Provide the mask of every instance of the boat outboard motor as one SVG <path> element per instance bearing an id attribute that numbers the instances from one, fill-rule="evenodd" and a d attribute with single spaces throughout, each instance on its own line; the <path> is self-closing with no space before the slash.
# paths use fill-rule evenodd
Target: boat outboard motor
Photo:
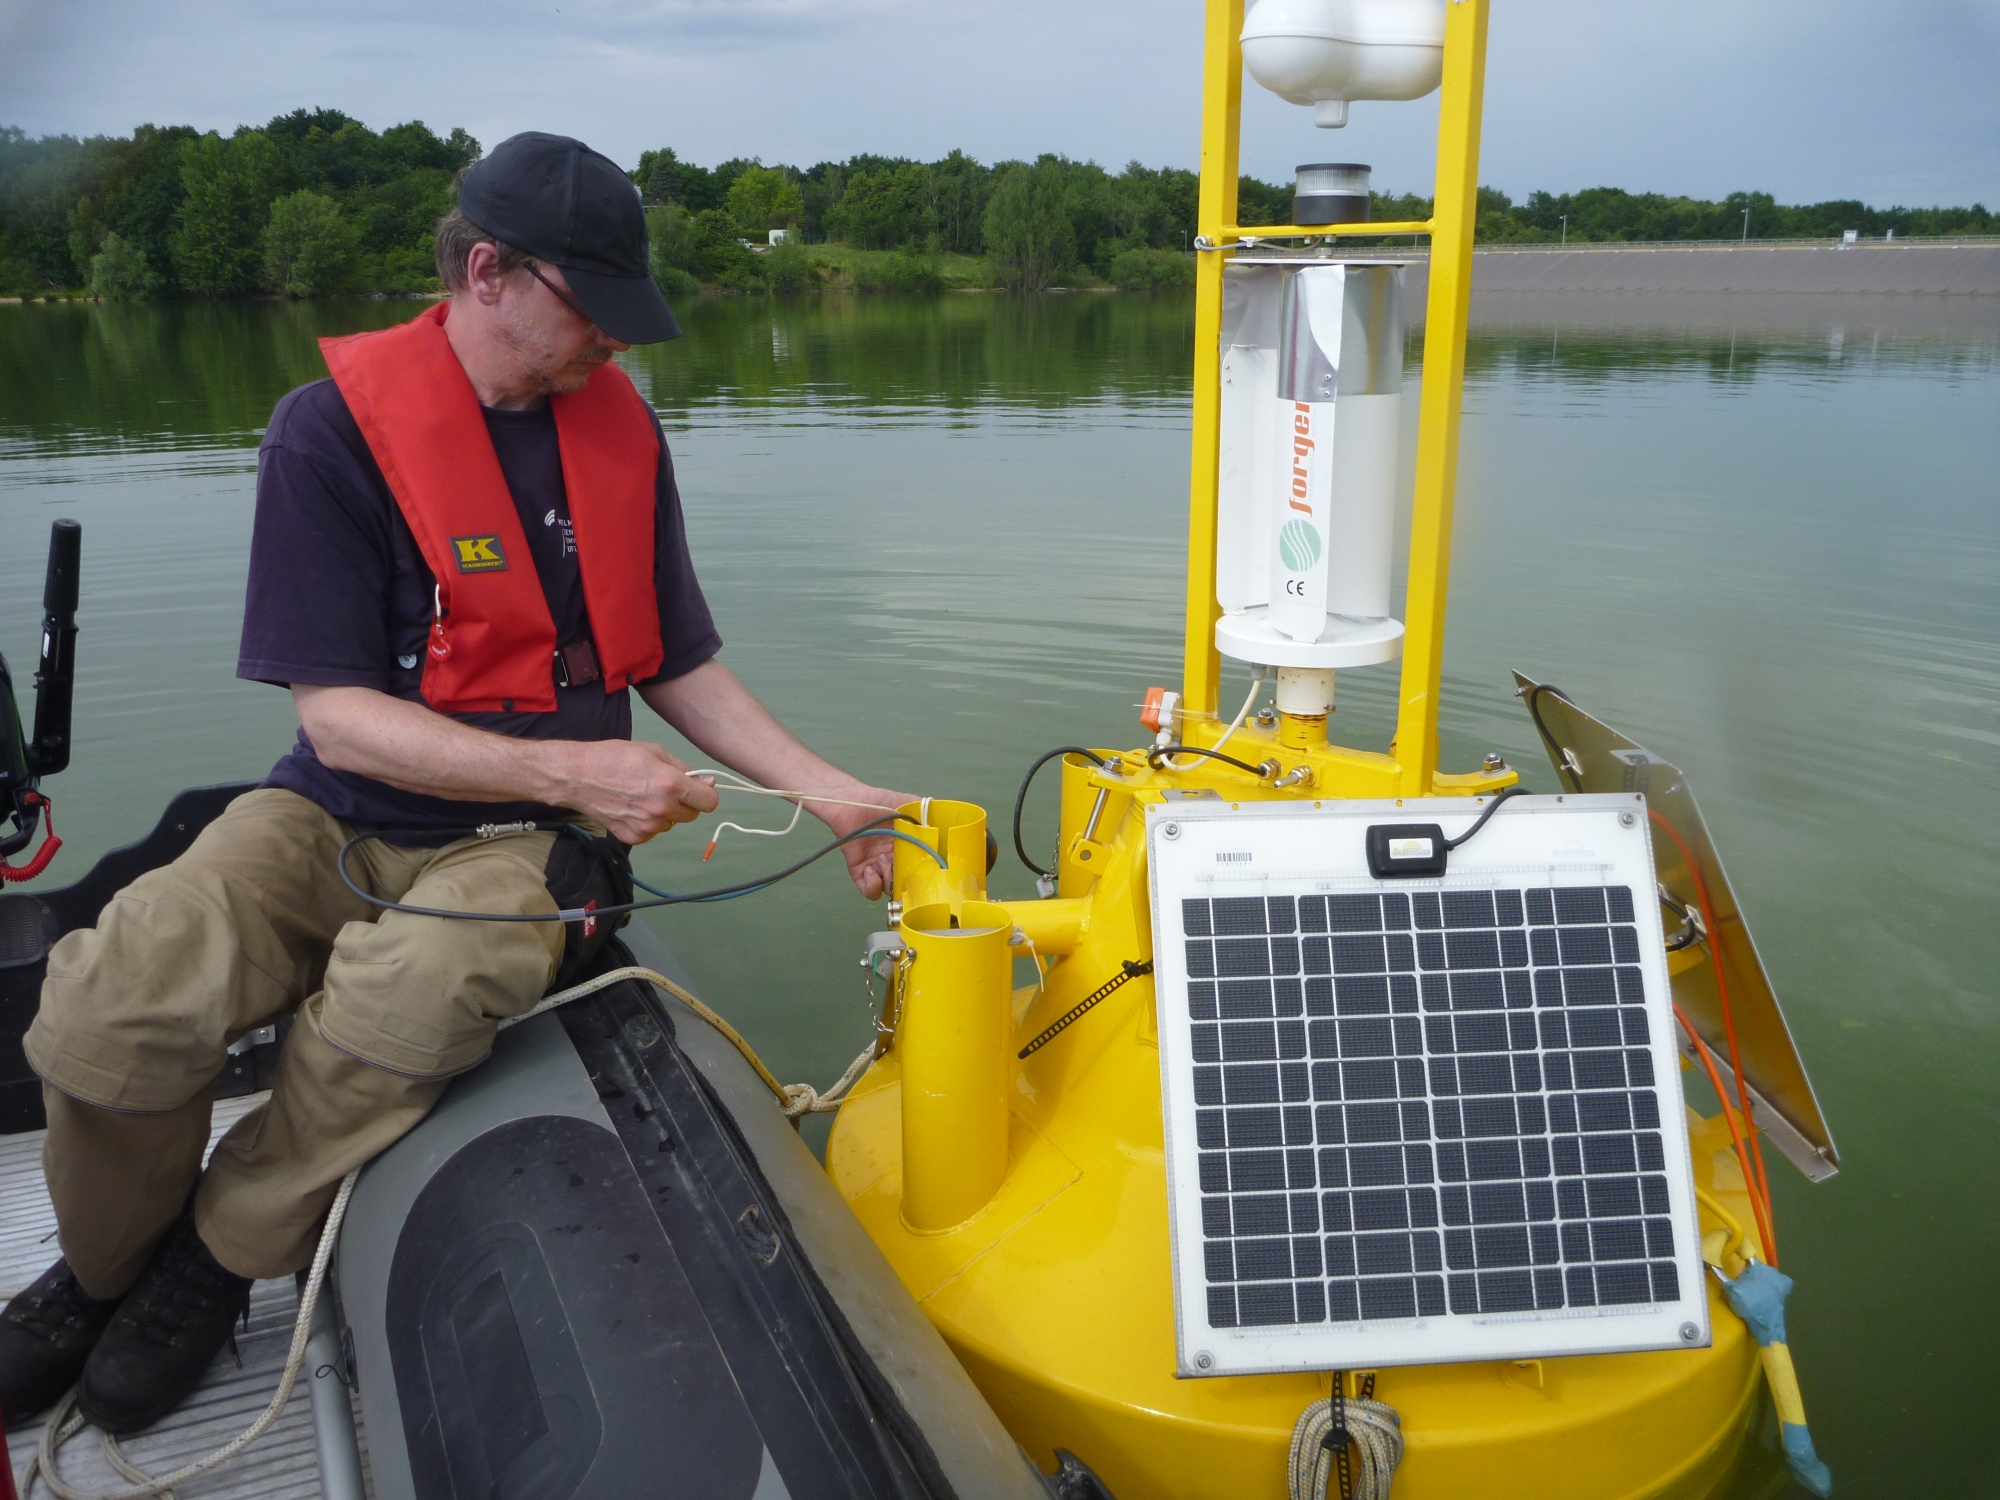
<path id="1" fill-rule="evenodd" d="M 55 834 L 49 799 L 40 790 L 41 779 L 66 769 L 69 759 L 81 526 L 67 519 L 53 522 L 44 591 L 44 609 L 32 739 L 24 735 L 10 674 L 4 656 L 0 654 L 0 882 L 21 882 L 40 876 L 62 844 Z M 36 962 L 54 940 L 53 921 L 44 905 L 31 896 L 0 896 L 0 969 Z M 31 845 L 38 826 L 45 826 L 43 844 L 33 858 L 18 866 L 7 861 Z"/>
<path id="2" fill-rule="evenodd" d="M 36 686 L 36 705 L 33 738 L 24 737 L 5 656 L 0 655 L 0 818 L 12 822 L 11 831 L 0 827 L 0 880 L 26 880 L 40 874 L 59 845 L 50 823 L 42 854 L 19 868 L 4 862 L 30 845 L 49 804 L 39 789 L 40 779 L 64 771 L 69 761 L 81 526 L 67 519 L 53 522 L 44 591 L 44 616 Z M 0 922 L 0 963 L 5 963 L 6 924 Z"/>

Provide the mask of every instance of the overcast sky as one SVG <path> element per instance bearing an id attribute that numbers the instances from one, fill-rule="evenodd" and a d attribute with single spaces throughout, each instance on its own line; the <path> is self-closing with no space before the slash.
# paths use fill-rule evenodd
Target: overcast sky
<path id="1" fill-rule="evenodd" d="M 739 155 L 804 165 L 861 151 L 934 158 L 957 146 L 986 161 L 1053 151 L 1101 162 L 1196 165 L 1200 0 L 516 0 L 0 0 L 0 121 L 32 133 L 123 134 L 144 120 L 227 130 L 302 106 L 336 106 L 376 128 L 419 117 L 441 133 L 461 123 L 487 145 L 526 127 L 576 134 L 629 167 L 646 147 L 668 145 L 702 165 Z M 1495 0 L 1481 179 L 1515 194 L 1603 185 L 1714 197 L 1739 189 L 1767 189 L 1789 203 L 1855 196 L 1875 204 L 2000 203 L 2000 0 Z M 1246 86 L 1245 171 L 1277 180 L 1308 159 L 1372 161 L 1379 188 L 1429 191 L 1435 104 L 1360 104 L 1345 131 L 1315 131 L 1306 112 Z"/>

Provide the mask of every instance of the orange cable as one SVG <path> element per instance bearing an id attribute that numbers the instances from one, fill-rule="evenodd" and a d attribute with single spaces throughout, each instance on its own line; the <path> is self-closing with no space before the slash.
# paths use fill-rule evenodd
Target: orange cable
<path id="1" fill-rule="evenodd" d="M 1759 1194 L 1750 1170 L 1750 1159 L 1736 1115 L 1731 1107 L 1722 1077 L 1711 1053 L 1680 1006 L 1676 1002 L 1673 1007 L 1676 1018 L 1691 1041 L 1717 1095 L 1745 1178 L 1746 1188 L 1768 1263 L 1776 1269 L 1777 1263 L 1775 1244 L 1769 1221 L 1769 1205 Z"/>
<path id="2" fill-rule="evenodd" d="M 1769 1186 L 1741 1059 L 1730 996 L 1720 948 L 1718 929 L 1699 864 L 1678 831 L 1656 811 L 1649 808 L 1649 817 L 1667 832 L 1679 850 L 1690 873 L 1705 928 L 1704 938 L 1715 972 L 1721 1011 L 1744 1122 L 1749 1131 L 1750 1156 L 1755 1168 L 1754 1180 L 1756 1191 L 1762 1194 L 1767 1214 L 1770 1210 Z"/>

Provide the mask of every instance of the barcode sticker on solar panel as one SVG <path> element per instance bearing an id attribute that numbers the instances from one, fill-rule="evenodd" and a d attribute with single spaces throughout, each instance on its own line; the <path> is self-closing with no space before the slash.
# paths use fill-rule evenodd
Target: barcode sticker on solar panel
<path id="1" fill-rule="evenodd" d="M 1606 795 L 1512 798 L 1436 879 L 1378 881 L 1369 875 L 1364 841 L 1370 823 L 1434 821 L 1455 838 L 1483 809 L 1462 799 L 1328 804 L 1164 805 L 1149 809 L 1149 839 L 1180 1372 L 1192 1376 L 1706 1346 L 1710 1332 L 1663 941 L 1643 799 Z M 1219 851 L 1255 850 L 1250 866 L 1218 864 Z"/>

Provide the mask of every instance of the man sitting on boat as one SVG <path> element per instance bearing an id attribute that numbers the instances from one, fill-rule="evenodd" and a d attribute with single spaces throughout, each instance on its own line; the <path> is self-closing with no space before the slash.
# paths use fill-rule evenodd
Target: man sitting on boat
<path id="1" fill-rule="evenodd" d="M 630 690 L 708 755 L 763 784 L 796 790 L 837 835 L 853 833 L 909 797 L 860 783 L 792 738 L 717 657 L 720 643 L 692 567 L 670 458 L 658 421 L 611 355 L 680 333 L 650 274 L 640 197 L 616 164 L 569 138 L 525 133 L 505 142 L 467 173 L 458 207 L 438 228 L 436 258 L 450 298 L 406 325 L 323 343 L 332 374 L 279 402 L 262 445 L 240 676 L 289 687 L 302 728 L 296 747 L 170 866 L 145 875 L 55 948 L 26 1053 L 43 1080 L 49 1130 L 44 1163 L 64 1257 L 0 1313 L 0 1409 L 11 1423 L 45 1408 L 78 1381 L 81 1411 L 111 1433 L 148 1426 L 189 1394 L 245 1309 L 252 1279 L 286 1276 L 307 1264 L 340 1179 L 412 1129 L 456 1076 L 487 1057 L 498 1022 L 528 1009 L 609 923 L 452 921 L 379 909 L 343 883 L 335 858 L 355 833 L 373 833 L 347 856 L 353 880 L 375 899 L 431 908 L 543 916 L 618 899 L 584 840 L 548 831 L 566 820 L 632 845 L 716 807 L 716 791 L 660 746 L 631 740 Z M 292 1014 L 270 1099 L 227 1133 L 204 1171 L 213 1083 L 237 1037 Z M 888 886 L 888 839 L 846 845 L 854 883 L 872 899 Z M 533 830 L 465 837 L 477 824 Z"/>

